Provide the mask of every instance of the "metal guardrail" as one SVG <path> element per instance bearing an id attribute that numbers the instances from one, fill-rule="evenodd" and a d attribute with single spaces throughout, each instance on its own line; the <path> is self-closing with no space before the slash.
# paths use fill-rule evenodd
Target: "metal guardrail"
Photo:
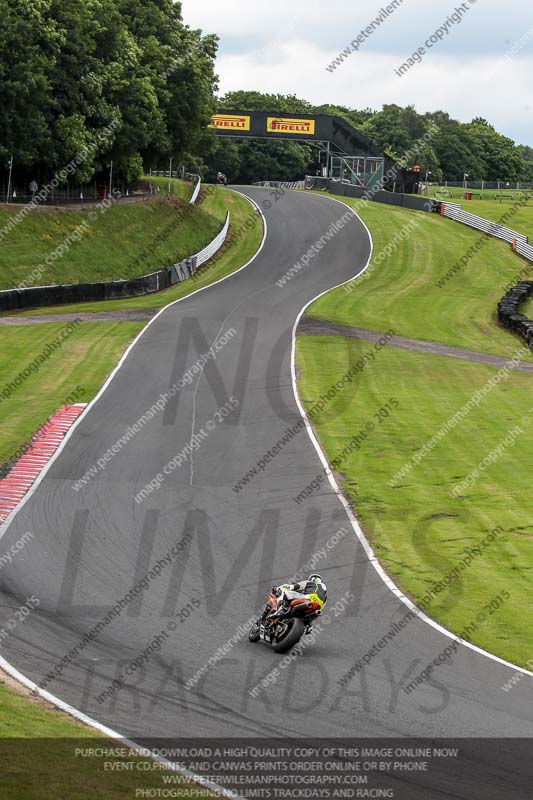
<path id="1" fill-rule="evenodd" d="M 519 242 L 521 246 L 528 245 L 528 237 L 505 226 L 470 213 L 463 210 L 461 205 L 456 203 L 443 203 L 443 215 L 456 221 L 474 228 L 496 238 L 498 238 L 513 244 L 516 240 L 517 246 L 517 253 Z M 533 247 L 528 249 L 533 251 Z"/>
<path id="2" fill-rule="evenodd" d="M 253 185 L 266 188 L 272 188 L 295 189 L 305 189 L 305 180 L 300 180 L 291 182 L 275 181 L 265 181 L 267 180 L 255 182 Z"/>
<path id="3" fill-rule="evenodd" d="M 213 241 L 197 254 L 193 256 L 176 263 L 169 268 L 170 274 L 170 281 L 172 285 L 187 279 L 191 277 L 198 269 L 201 266 L 212 258 L 222 247 L 226 239 L 229 228 L 230 220 L 230 213 L 227 212 L 226 219 L 223 228 Z"/>
<path id="4" fill-rule="evenodd" d="M 190 204 L 194 205 L 196 202 L 198 198 L 200 192 L 201 186 L 201 177 L 196 175 L 197 179 L 197 183 L 193 191 L 193 193 L 190 200 Z"/>
<path id="5" fill-rule="evenodd" d="M 522 241 L 517 241 L 515 251 L 520 255 L 533 262 L 533 246 L 529 245 L 529 244 Z"/>
<path id="6" fill-rule="evenodd" d="M 474 228 L 494 237 L 509 242 L 516 253 L 533 262 L 533 248 L 528 241 L 528 237 L 507 227 L 462 210 L 461 205 L 456 203 L 443 203 L 441 212 L 444 216 Z M 533 351 L 533 322 L 520 312 L 520 305 L 529 297 L 533 295 L 533 281 L 521 281 L 515 286 L 510 289 L 498 305 L 498 320 L 504 327 L 520 336 Z"/>
<path id="7" fill-rule="evenodd" d="M 78 284 L 17 288 L 0 291 L 0 311 L 17 310 L 56 305 L 142 296 L 165 289 L 192 276 L 201 265 L 205 263 L 221 249 L 226 239 L 230 222 L 230 213 L 228 212 L 222 230 L 205 248 L 195 255 L 175 264 L 139 278 L 109 281 L 90 284 Z"/>
<path id="8" fill-rule="evenodd" d="M 221 248 L 225 241 L 229 229 L 230 221 L 230 212 L 227 212 L 226 219 L 222 230 L 214 240 L 196 256 L 196 263 L 198 267 L 205 263 Z"/>

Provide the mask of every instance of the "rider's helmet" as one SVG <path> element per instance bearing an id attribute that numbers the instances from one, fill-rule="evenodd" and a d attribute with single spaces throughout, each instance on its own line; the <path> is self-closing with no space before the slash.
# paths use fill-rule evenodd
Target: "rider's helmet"
<path id="1" fill-rule="evenodd" d="M 321 575 L 317 574 L 318 573 L 313 573 L 308 577 L 308 581 L 319 581 L 323 583 L 325 583 L 324 580 Z"/>

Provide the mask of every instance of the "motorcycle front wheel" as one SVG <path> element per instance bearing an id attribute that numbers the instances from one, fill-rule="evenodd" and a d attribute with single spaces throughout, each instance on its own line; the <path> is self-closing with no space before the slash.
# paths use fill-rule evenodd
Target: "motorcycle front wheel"
<path id="1" fill-rule="evenodd" d="M 250 629 L 248 635 L 249 641 L 254 643 L 260 640 L 260 627 L 259 623 L 255 623 Z"/>
<path id="2" fill-rule="evenodd" d="M 294 618 L 288 620 L 286 624 L 287 628 L 280 637 L 276 636 L 273 643 L 273 648 L 275 652 L 280 654 L 287 653 L 301 638 L 305 630 L 305 624 L 301 618 Z"/>

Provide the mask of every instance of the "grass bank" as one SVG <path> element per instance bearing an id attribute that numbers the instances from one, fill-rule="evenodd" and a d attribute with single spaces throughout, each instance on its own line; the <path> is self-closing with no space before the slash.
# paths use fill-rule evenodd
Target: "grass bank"
<path id="1" fill-rule="evenodd" d="M 190 201 L 193 192 L 194 186 L 192 182 L 186 181 L 179 179 L 172 178 L 170 182 L 170 196 L 177 197 L 186 202 Z M 162 177 L 145 175 L 142 180 L 141 187 L 148 189 L 150 182 L 154 190 L 158 189 L 161 196 L 169 195 L 169 179 Z"/>
<path id="2" fill-rule="evenodd" d="M 176 198 L 168 200 L 161 198 L 129 205 L 117 205 L 84 211 L 58 210 L 34 210 L 0 241 L 0 289 L 24 286 L 93 282 L 137 277 L 154 271 L 197 252 L 216 236 L 221 227 L 218 218 L 209 213 L 207 208 L 191 206 Z M 12 216 L 12 212 L 0 211 L 0 231 Z"/>
<path id="3" fill-rule="evenodd" d="M 0 705 L 2 712 L 0 719 L 0 754 L 2 758 L 2 768 L 0 776 L 0 795 L 11 800 L 57 800 L 62 797 L 71 800 L 101 797 L 117 800 L 135 796 L 136 790 L 164 791 L 163 776 L 169 774 L 156 768 L 151 761 L 137 757 L 116 758 L 112 757 L 100 758 L 76 756 L 75 749 L 111 748 L 115 750 L 123 746 L 119 741 L 101 739 L 101 734 L 77 722 L 62 712 L 52 711 L 43 703 L 29 706 L 26 698 L 17 693 L 8 690 L 0 683 Z M 196 785 L 184 781 L 179 788 L 190 790 L 190 800 L 204 796 Z M 123 770 L 105 768 L 106 762 L 124 766 Z M 31 709 L 31 729 L 29 725 L 29 709 Z"/>
<path id="4" fill-rule="evenodd" d="M 0 437 L 0 463 L 11 461 L 21 447 L 70 396 L 76 402 L 88 402 L 95 394 L 131 340 L 143 328 L 143 323 L 129 322 L 82 322 L 76 325 L 59 323 L 5 327 L 1 328 L 2 346 L 0 353 L 0 410 L 2 417 L 2 431 Z M 27 378 L 17 381 L 18 376 L 27 368 L 34 369 Z M 50 344 L 54 351 L 40 363 L 40 356 L 47 351 Z"/>
<path id="5" fill-rule="evenodd" d="M 136 298 L 51 307 L 23 312 L 24 315 L 41 314 L 57 314 L 77 312 L 96 312 L 132 309 L 158 309 L 177 299 L 183 297 L 228 275 L 248 262 L 257 251 L 263 236 L 263 227 L 261 219 L 249 201 L 239 194 L 220 187 L 214 187 L 204 197 L 200 208 L 217 222 L 219 231 L 228 210 L 231 216 L 230 230 L 226 244 L 217 256 L 201 268 L 192 280 L 188 280 L 176 285 L 170 289 Z"/>
<path id="6" fill-rule="evenodd" d="M 418 465 L 413 457 L 497 372 L 494 368 L 444 358 L 411 353 L 389 347 L 380 351 L 359 376 L 356 389 L 313 421 L 330 462 L 369 421 L 376 426 L 343 464 L 339 481 L 353 504 L 376 553 L 391 576 L 416 602 L 458 565 L 473 547 L 480 549 L 471 566 L 432 599 L 427 612 L 458 635 L 494 597 L 506 589 L 511 597 L 494 613 L 489 613 L 470 638 L 481 647 L 523 666 L 531 656 L 531 638 L 528 626 L 522 623 L 533 613 L 533 526 L 531 512 L 530 476 L 533 469 L 531 438 L 533 427 L 533 375 L 514 373 L 489 392 L 479 406 L 433 446 Z M 338 338 L 299 336 L 296 354 L 301 373 L 299 390 L 307 409 L 372 346 L 367 343 Z M 496 540 L 485 546 L 482 541 L 497 528 Z"/>
<path id="7" fill-rule="evenodd" d="M 434 341 L 509 358 L 520 346 L 520 340 L 499 327 L 496 320 L 497 305 L 510 283 L 515 283 L 528 263 L 512 252 L 510 246 L 438 215 L 370 203 L 363 207 L 356 201 L 345 197 L 344 202 L 357 210 L 371 230 L 374 246 L 372 261 L 366 273 L 346 286 L 329 292 L 308 309 L 307 315 L 347 325 L 353 325 L 378 331 L 392 330 L 399 335 Z M 482 247 L 470 256 L 471 249 L 479 242 Z"/>
<path id="8" fill-rule="evenodd" d="M 52 413 L 71 396 L 78 402 L 90 402 L 132 339 L 143 327 L 143 323 L 125 322 L 84 322 L 70 326 L 56 322 L 30 326 L 5 326 L 1 332 L 3 346 L 0 350 L 0 408 L 3 423 L 0 433 L 0 463 L 9 462 Z M 134 778 L 128 773 L 102 773 L 103 765 L 82 761 L 71 764 L 60 749 L 58 740 L 98 736 L 94 731 L 78 725 L 68 717 L 35 704 L 0 685 L 0 740 L 9 737 L 33 737 L 29 747 L 16 749 L 8 756 L 9 768 L 4 765 L 0 783 L 0 792 L 16 800 L 51 800 L 61 796 L 76 800 L 89 796 L 130 797 L 135 788 L 161 787 L 160 774 L 141 773 Z M 85 310 L 93 311 L 121 308 L 158 307 L 230 273 L 247 262 L 257 250 L 263 234 L 261 221 L 248 201 L 236 194 L 218 188 L 204 199 L 207 212 L 220 226 L 227 208 L 232 212 L 232 238 L 220 257 L 206 266 L 195 281 L 188 281 L 160 294 L 134 300 L 41 310 L 50 313 Z M 8 389 L 22 370 L 34 363 L 40 364 L 13 390 Z M 39 363 L 39 358 L 49 342 L 60 342 L 49 357 Z M 37 748 L 40 758 L 29 771 L 28 763 L 34 756 Z"/>

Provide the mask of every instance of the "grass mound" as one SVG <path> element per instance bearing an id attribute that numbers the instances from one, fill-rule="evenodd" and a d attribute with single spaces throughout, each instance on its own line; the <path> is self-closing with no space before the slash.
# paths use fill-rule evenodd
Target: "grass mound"
<path id="1" fill-rule="evenodd" d="M 84 211 L 60 210 L 33 210 L 0 241 L 0 289 L 67 283 L 81 283 L 132 278 L 155 271 L 197 252 L 212 240 L 221 229 L 220 221 L 203 208 L 192 206 L 179 198 L 159 198 L 129 205 L 115 205 L 109 208 L 101 207 Z M 0 210 L 0 231 L 14 214 Z"/>

